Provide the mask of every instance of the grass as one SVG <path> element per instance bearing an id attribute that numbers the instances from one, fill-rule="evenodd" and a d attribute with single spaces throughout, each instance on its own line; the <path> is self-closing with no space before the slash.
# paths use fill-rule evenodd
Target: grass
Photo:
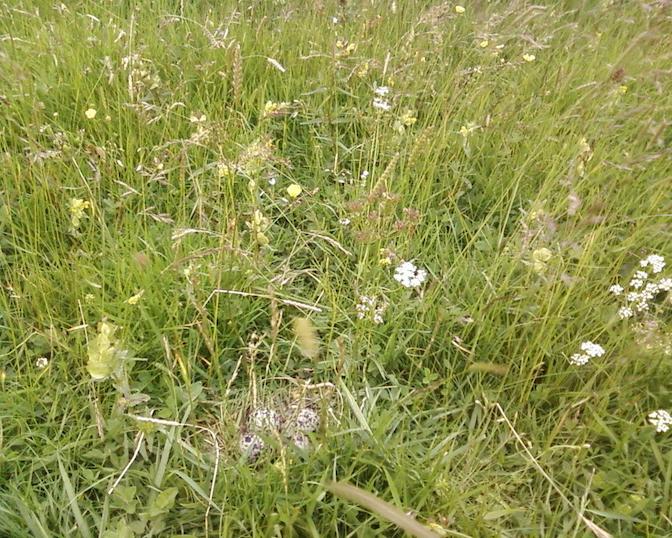
<path id="1" fill-rule="evenodd" d="M 0 273 L 0 536 L 400 536 L 403 532 L 380 514 L 406 512 L 441 536 L 667 536 L 672 534 L 672 437 L 647 423 L 650 411 L 672 408 L 670 297 L 660 292 L 646 312 L 622 321 L 609 286 L 627 281 L 648 254 L 672 255 L 672 78 L 672 13 L 667 2 L 467 2 L 461 14 L 450 1 L 324 1 L 156 2 L 7 2 L 0 6 Z M 263 405 L 285 410 L 298 403 L 319 411 L 322 423 L 308 451 L 297 451 L 277 435 L 264 436 L 268 449 L 254 462 L 240 455 L 239 439 L 252 409 Z M 392 277 L 402 259 L 429 271 L 423 286 L 408 290 Z M 387 305 L 382 325 L 356 316 L 361 294 Z M 607 352 L 581 367 L 568 361 L 584 340 L 599 343 Z M 330 481 L 345 481 L 389 503 L 378 512 L 370 495 L 336 496 Z M 381 110 L 372 105 L 379 85 L 391 88 Z M 130 461 L 130 466 L 112 493 L 107 493 Z"/>

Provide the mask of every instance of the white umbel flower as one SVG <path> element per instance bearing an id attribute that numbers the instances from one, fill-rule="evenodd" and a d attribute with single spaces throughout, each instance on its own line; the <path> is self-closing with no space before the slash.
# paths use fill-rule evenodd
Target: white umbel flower
<path id="1" fill-rule="evenodd" d="M 581 344 L 581 350 L 587 355 L 592 358 L 597 357 L 604 355 L 605 351 L 603 347 L 590 341 L 586 341 Z"/>
<path id="2" fill-rule="evenodd" d="M 577 353 L 572 355 L 569 359 L 570 364 L 578 366 L 582 366 L 588 363 L 590 359 L 590 357 L 586 355 Z"/>
<path id="3" fill-rule="evenodd" d="M 619 318 L 622 319 L 626 319 L 631 318 L 634 314 L 632 308 L 625 306 L 620 308 L 619 307 L 618 314 Z"/>
<path id="4" fill-rule="evenodd" d="M 623 293 L 624 289 L 621 285 L 617 284 L 613 284 L 609 289 L 609 292 L 615 295 L 619 295 Z"/>
<path id="5" fill-rule="evenodd" d="M 390 103 L 386 100 L 381 98 L 374 98 L 372 103 L 374 108 L 384 111 L 388 111 L 392 108 Z"/>
<path id="6" fill-rule="evenodd" d="M 405 261 L 395 269 L 394 279 L 396 280 L 404 286 L 408 288 L 416 288 L 421 286 L 427 278 L 427 270 L 416 267 L 411 261 Z"/>
<path id="7" fill-rule="evenodd" d="M 582 366 L 588 363 L 590 359 L 604 355 L 605 351 L 603 347 L 590 341 L 586 341 L 581 344 L 580 348 L 583 353 L 574 353 L 569 359 L 570 364 L 578 366 Z"/>
<path id="8" fill-rule="evenodd" d="M 668 431 L 672 425 L 672 416 L 668 411 L 661 409 L 655 411 L 650 413 L 648 416 L 649 423 L 656 427 L 656 431 L 660 433 Z"/>
<path id="9" fill-rule="evenodd" d="M 666 265 L 665 258 L 659 255 L 653 254 L 648 256 L 644 259 L 640 261 L 640 267 L 650 267 L 654 274 L 660 273 Z"/>

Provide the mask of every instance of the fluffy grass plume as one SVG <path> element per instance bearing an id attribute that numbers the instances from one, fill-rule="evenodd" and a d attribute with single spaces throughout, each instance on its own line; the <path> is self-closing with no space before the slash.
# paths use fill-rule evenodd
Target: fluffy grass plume
<path id="1" fill-rule="evenodd" d="M 292 321 L 292 327 L 298 348 L 304 356 L 310 359 L 316 359 L 320 350 L 320 338 L 314 325 L 310 319 L 305 317 L 295 317 Z"/>

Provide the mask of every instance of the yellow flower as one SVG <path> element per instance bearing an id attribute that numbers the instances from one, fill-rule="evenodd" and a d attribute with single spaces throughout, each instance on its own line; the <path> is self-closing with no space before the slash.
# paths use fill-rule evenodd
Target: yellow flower
<path id="1" fill-rule="evenodd" d="M 485 48 L 488 47 L 489 43 L 489 41 L 487 40 L 483 40 L 479 43 L 479 47 L 481 48 Z"/>
<path id="2" fill-rule="evenodd" d="M 619 93 L 622 94 L 626 94 L 628 90 L 628 86 L 626 85 L 623 85 L 619 86 Z"/>
<path id="3" fill-rule="evenodd" d="M 88 108 L 84 113 L 87 119 L 94 119 L 96 116 L 97 112 L 95 109 L 91 108 Z"/>
<path id="4" fill-rule="evenodd" d="M 406 110 L 402 115 L 400 119 L 405 126 L 411 126 L 416 123 L 417 119 L 415 111 L 411 110 Z"/>
<path id="5" fill-rule="evenodd" d="M 531 62 L 535 61 L 536 57 L 535 55 L 531 54 L 525 54 L 524 53 L 523 58 L 526 62 Z"/>
<path id="6" fill-rule="evenodd" d="M 100 322 L 98 330 L 98 335 L 90 340 L 88 346 L 88 356 L 87 369 L 93 380 L 98 381 L 103 380 L 112 375 L 117 374 L 122 366 L 122 360 L 126 357 L 126 352 L 116 347 L 116 343 L 113 335 L 116 329 L 116 327 L 106 322 Z"/>
<path id="7" fill-rule="evenodd" d="M 454 7 L 456 13 L 461 14 L 465 13 L 465 11 L 466 11 L 464 7 L 460 5 L 456 5 L 455 8 Z"/>
<path id="8" fill-rule="evenodd" d="M 546 247 L 535 250 L 532 255 L 532 256 L 535 261 L 546 262 L 550 260 L 552 256 L 552 252 Z"/>
<path id="9" fill-rule="evenodd" d="M 264 246 L 268 245 L 270 241 L 268 237 L 263 233 L 262 232 L 258 232 L 255 237 L 256 237 L 256 240 L 259 245 Z"/>
<path id="10" fill-rule="evenodd" d="M 302 192 L 302 188 L 300 185 L 296 184 L 291 184 L 286 190 L 287 194 L 291 197 L 289 198 L 296 199 Z"/>
<path id="11" fill-rule="evenodd" d="M 369 70 L 369 62 L 365 62 L 359 66 L 356 72 L 356 74 L 359 78 L 363 78 L 368 74 Z"/>
<path id="12" fill-rule="evenodd" d="M 74 198 L 70 200 L 69 209 L 71 217 L 71 224 L 72 228 L 76 230 L 80 226 L 81 220 L 85 215 L 85 210 L 90 208 L 90 202 L 82 199 Z"/>
<path id="13" fill-rule="evenodd" d="M 290 104 L 287 102 L 282 102 L 278 103 L 271 101 L 267 101 L 264 107 L 263 117 L 268 117 L 281 116 L 287 114 L 289 111 Z"/>
<path id="14" fill-rule="evenodd" d="M 234 168 L 226 163 L 219 163 L 217 167 L 218 176 L 221 178 L 226 178 L 224 177 L 230 178 L 234 176 L 235 170 Z"/>
<path id="15" fill-rule="evenodd" d="M 126 301 L 129 305 L 133 305 L 137 304 L 144 294 L 144 289 L 141 290 L 141 291 L 131 297 Z"/>

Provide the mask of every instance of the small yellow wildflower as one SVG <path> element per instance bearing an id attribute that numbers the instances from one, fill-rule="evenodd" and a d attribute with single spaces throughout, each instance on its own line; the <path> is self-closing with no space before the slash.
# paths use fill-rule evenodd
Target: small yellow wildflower
<path id="1" fill-rule="evenodd" d="M 287 194 L 291 197 L 289 198 L 296 199 L 302 192 L 302 188 L 300 185 L 296 184 L 291 184 L 286 190 Z"/>
<path id="2" fill-rule="evenodd" d="M 142 297 L 144 295 L 145 291 L 143 288 L 142 290 L 136 294 L 130 297 L 126 302 L 130 305 L 136 305 Z"/>
<path id="3" fill-rule="evenodd" d="M 489 44 L 489 41 L 487 40 L 483 40 L 479 43 L 479 47 L 482 48 L 487 48 Z"/>
<path id="4" fill-rule="evenodd" d="M 70 200 L 69 209 L 71 217 L 71 226 L 74 231 L 80 226 L 82 218 L 84 218 L 85 214 L 85 210 L 91 207 L 90 202 L 82 199 L 74 198 Z"/>
<path id="5" fill-rule="evenodd" d="M 539 274 L 543 274 L 547 268 L 547 262 L 552 258 L 552 252 L 546 247 L 534 250 L 532 254 L 532 266 L 534 271 Z"/>
<path id="6" fill-rule="evenodd" d="M 466 11 L 464 7 L 460 5 L 456 5 L 455 8 L 454 7 L 456 13 L 461 14 L 465 13 L 465 11 Z"/>
<path id="7" fill-rule="evenodd" d="M 270 241 L 268 237 L 262 232 L 258 232 L 255 237 L 258 244 L 262 246 L 264 246 L 268 245 Z"/>
<path id="8" fill-rule="evenodd" d="M 536 56 L 532 54 L 525 54 L 524 53 L 523 58 L 526 62 L 532 62 L 536 60 Z"/>
<path id="9" fill-rule="evenodd" d="M 400 119 L 402 120 L 403 125 L 408 127 L 411 126 L 416 123 L 417 119 L 416 114 L 416 112 L 412 110 L 406 110 L 402 115 Z"/>
<path id="10" fill-rule="evenodd" d="M 478 125 L 472 122 L 469 122 L 461 127 L 459 132 L 465 139 L 478 128 Z"/>
<path id="11" fill-rule="evenodd" d="M 288 102 L 282 102 L 278 103 L 271 101 L 267 101 L 264 107 L 263 117 L 275 117 L 284 115 L 288 113 L 290 105 Z"/>
<path id="12" fill-rule="evenodd" d="M 359 66 L 356 72 L 356 74 L 359 78 L 363 78 L 366 77 L 369 72 L 370 67 L 368 62 L 365 62 Z"/>
<path id="13" fill-rule="evenodd" d="M 218 177 L 223 178 L 229 178 L 233 177 L 235 173 L 235 169 L 227 163 L 219 163 L 217 166 Z"/>
<path id="14" fill-rule="evenodd" d="M 94 109 L 92 108 L 88 108 L 84 113 L 87 119 L 91 120 L 95 118 L 97 113 L 98 112 Z"/>
<path id="15" fill-rule="evenodd" d="M 543 247 L 534 251 L 533 252 L 532 256 L 535 261 L 546 262 L 550 260 L 552 256 L 552 252 L 547 248 Z"/>
<path id="16" fill-rule="evenodd" d="M 87 293 L 84 297 L 85 302 L 87 303 L 91 303 L 94 301 L 95 297 L 93 294 L 89 293 Z"/>
<path id="17" fill-rule="evenodd" d="M 624 95 L 625 94 L 628 92 L 628 86 L 626 85 L 620 85 L 618 90 L 620 94 Z"/>

